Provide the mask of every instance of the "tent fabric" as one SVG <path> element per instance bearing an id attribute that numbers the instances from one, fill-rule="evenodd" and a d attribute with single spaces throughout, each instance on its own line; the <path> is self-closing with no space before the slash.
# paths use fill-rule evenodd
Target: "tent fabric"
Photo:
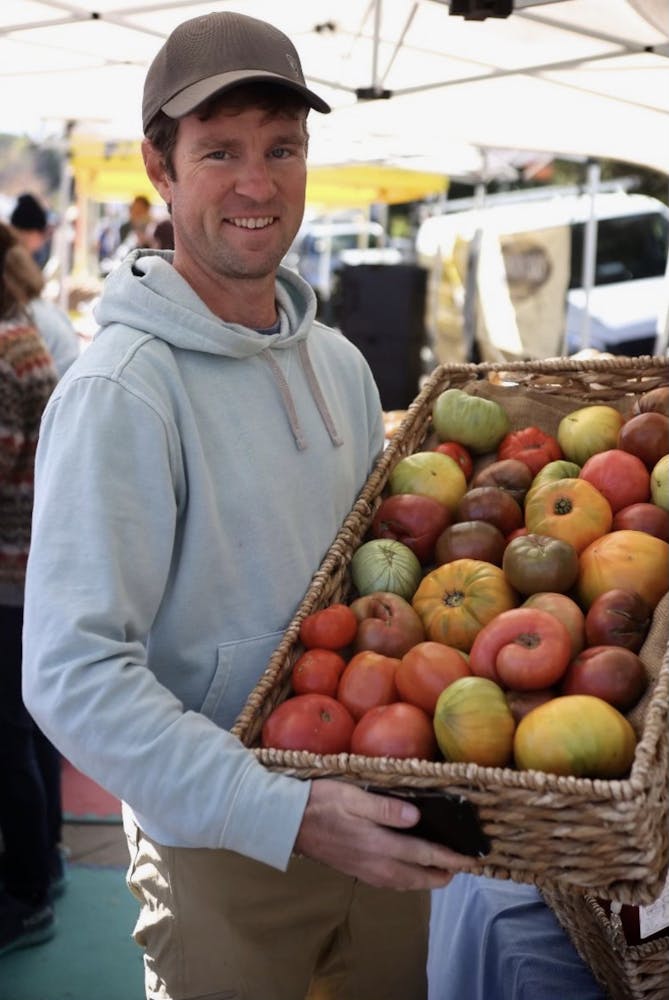
<path id="1" fill-rule="evenodd" d="M 331 116 L 310 115 L 312 161 L 325 164 L 405 158 L 404 167 L 420 161 L 431 171 L 453 175 L 482 169 L 481 149 L 498 147 L 582 157 L 610 157 L 669 172 L 669 12 L 667 0 L 516 0 L 511 16 L 477 21 L 451 15 L 446 0 L 315 0 L 277 4 L 268 0 L 230 0 L 231 8 L 270 20 L 292 37 L 302 57 L 307 82 L 334 107 Z M 126 140 L 140 138 L 140 96 L 146 68 L 171 29 L 180 21 L 210 11 L 211 2 L 156 2 L 139 7 L 131 0 L 98 0 L 69 5 L 57 0 L 3 2 L 0 11 L 0 85 L 8 98 L 1 103 L 0 131 L 26 131 L 39 138 L 75 129 Z M 357 100 L 361 91 L 380 100 Z"/>
<path id="2" fill-rule="evenodd" d="M 373 204 L 394 204 L 424 199 L 429 196 L 445 194 L 448 182 L 444 174 L 413 170 L 382 163 L 374 164 L 365 163 L 334 166 L 311 166 L 307 186 L 307 204 L 329 209 L 344 206 L 351 208 L 366 208 Z M 79 196 L 102 202 L 126 201 L 129 192 L 142 193 L 157 205 L 162 203 L 147 178 L 142 161 L 139 142 L 112 144 L 91 141 L 75 140 L 72 145 L 70 163 Z"/>

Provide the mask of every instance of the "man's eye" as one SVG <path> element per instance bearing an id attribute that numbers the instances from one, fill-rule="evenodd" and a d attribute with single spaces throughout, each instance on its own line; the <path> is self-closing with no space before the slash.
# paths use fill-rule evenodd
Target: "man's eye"
<path id="1" fill-rule="evenodd" d="M 229 153 L 224 150 L 215 150 L 207 154 L 207 158 L 217 160 L 223 160 L 229 158 Z"/>
<path id="2" fill-rule="evenodd" d="M 272 158 L 280 159 L 289 158 L 292 154 L 290 150 L 284 147 L 278 147 L 280 148 L 273 149 L 270 154 Z"/>

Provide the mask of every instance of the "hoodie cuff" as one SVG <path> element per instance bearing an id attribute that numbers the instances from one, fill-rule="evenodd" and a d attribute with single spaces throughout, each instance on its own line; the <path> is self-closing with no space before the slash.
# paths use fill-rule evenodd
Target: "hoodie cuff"
<path id="1" fill-rule="evenodd" d="M 311 781 L 298 779 L 267 771 L 262 765 L 256 764 L 247 774 L 239 787 L 223 833 L 221 847 L 244 855 L 283 871 L 287 869 L 310 793 Z"/>

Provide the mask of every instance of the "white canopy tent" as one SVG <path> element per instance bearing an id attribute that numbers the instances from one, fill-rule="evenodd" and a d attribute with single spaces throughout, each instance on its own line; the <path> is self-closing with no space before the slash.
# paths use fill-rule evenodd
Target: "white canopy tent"
<path id="1" fill-rule="evenodd" d="M 447 0 L 290 0 L 161 0 L 141 4 L 134 0 L 4 0 L 0 8 L 0 131 L 26 132 L 38 138 L 78 131 L 120 139 L 139 138 L 141 90 L 146 67 L 172 28 L 182 20 L 216 9 L 232 9 L 272 21 L 294 38 L 309 82 L 334 106 L 332 116 L 311 115 L 312 160 L 319 163 L 394 161 L 460 176 L 485 170 L 481 151 L 490 147 L 625 160 L 669 173 L 669 0 L 516 0 L 510 16 L 479 21 L 451 15 Z"/>
<path id="2" fill-rule="evenodd" d="M 141 94 L 146 68 L 170 31 L 181 21 L 217 9 L 231 9 L 271 21 L 292 37 L 299 51 L 308 83 L 333 105 L 331 116 L 310 115 L 311 164 L 376 163 L 486 181 L 494 149 L 594 159 L 611 158 L 669 173 L 669 0 L 514 0 L 510 17 L 479 20 L 453 15 L 446 0 L 283 0 L 156 0 L 142 4 L 134 0 L 3 0 L 0 10 L 0 131 L 27 133 L 38 140 L 61 139 L 65 156 L 75 135 L 97 136 L 109 141 L 139 139 Z M 66 204 L 67 180 L 65 176 L 61 201 Z"/>

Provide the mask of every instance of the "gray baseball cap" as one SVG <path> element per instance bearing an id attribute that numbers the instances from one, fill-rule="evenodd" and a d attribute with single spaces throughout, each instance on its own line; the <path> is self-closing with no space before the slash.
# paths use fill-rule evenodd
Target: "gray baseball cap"
<path id="1" fill-rule="evenodd" d="M 288 88 L 301 95 L 309 106 L 320 112 L 327 113 L 332 109 L 325 101 L 306 87 L 298 54 L 291 40 L 281 31 L 269 23 L 242 14 L 226 11 L 207 14 L 182 23 L 171 33 L 149 67 L 144 86 L 142 117 L 144 131 L 160 109 L 171 118 L 178 118 L 190 113 L 204 101 L 216 93 L 247 83 L 264 81 Z"/>

